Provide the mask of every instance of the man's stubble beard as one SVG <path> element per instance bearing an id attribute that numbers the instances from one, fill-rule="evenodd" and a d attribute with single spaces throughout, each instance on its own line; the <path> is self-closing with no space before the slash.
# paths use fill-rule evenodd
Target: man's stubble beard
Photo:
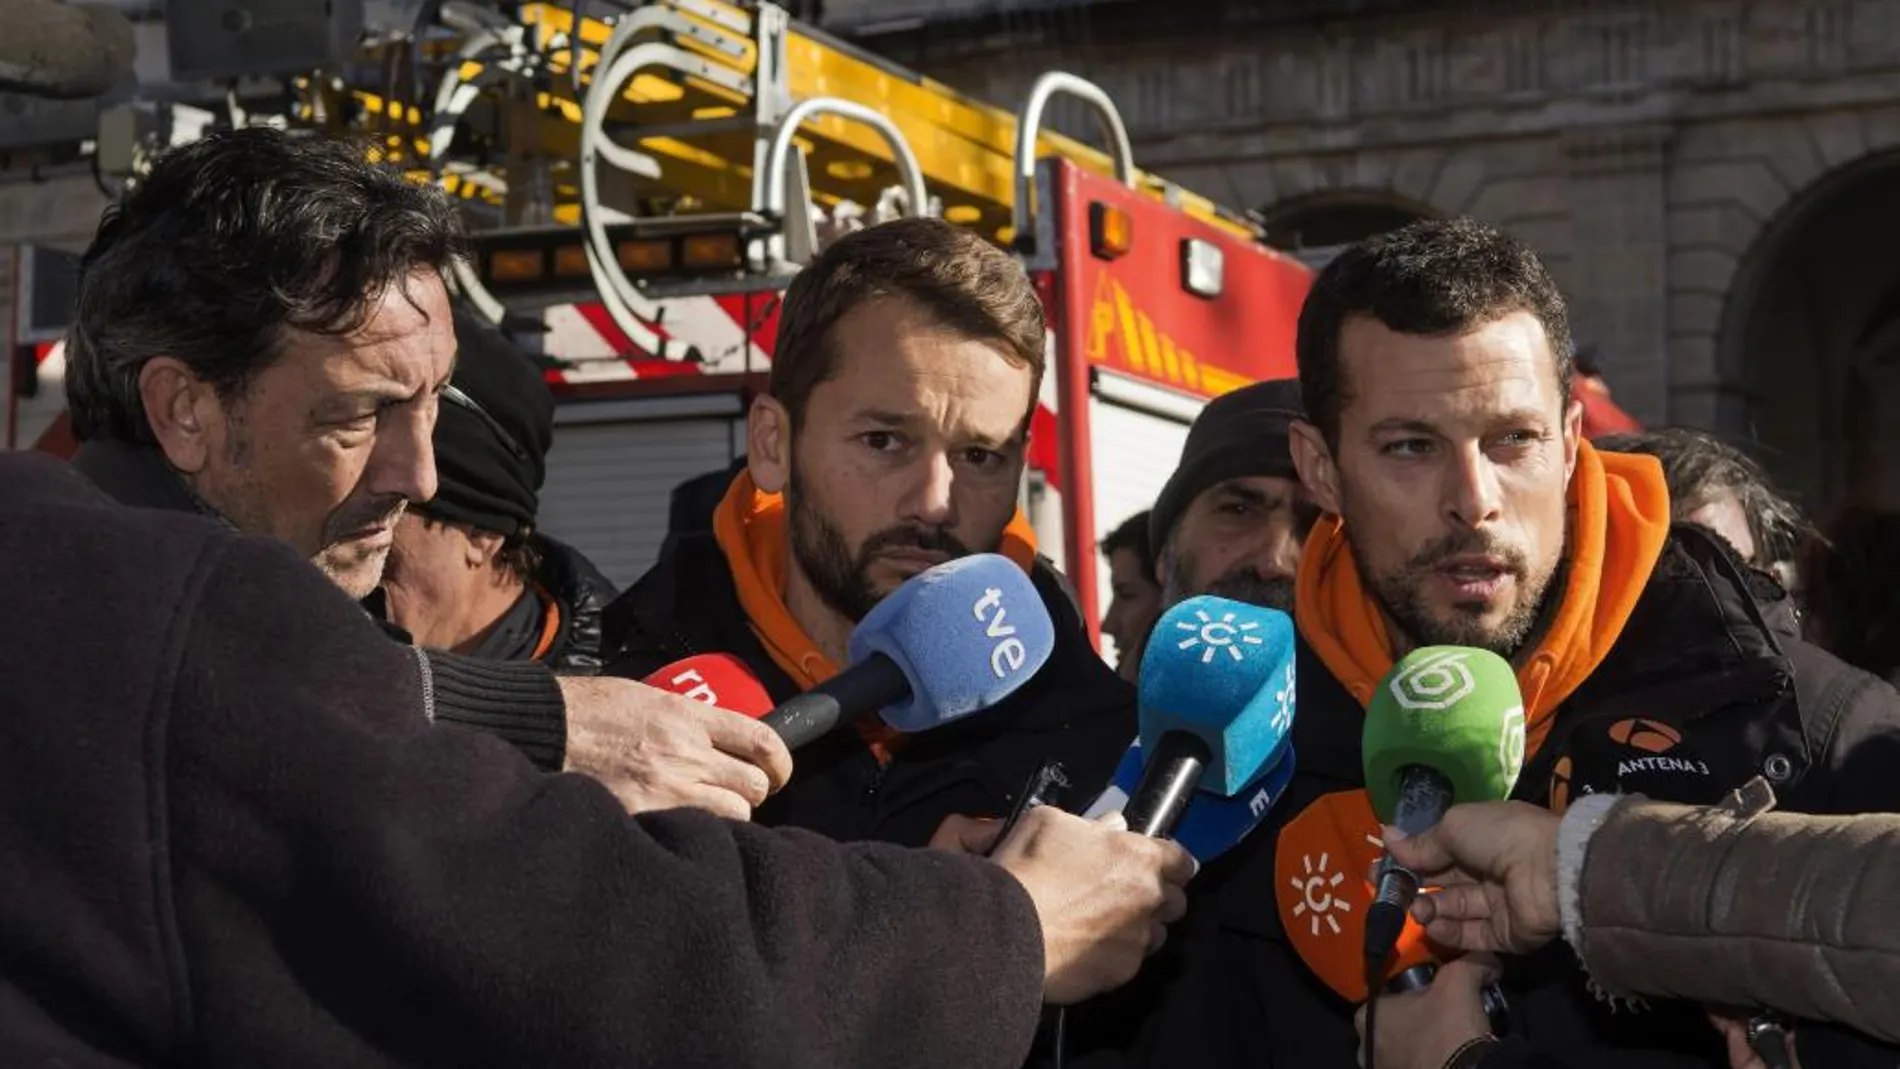
<path id="1" fill-rule="evenodd" d="M 409 502 L 398 495 L 383 495 L 358 502 L 347 502 L 326 516 L 316 551 L 308 558 L 330 581 L 355 600 L 365 598 L 380 585 L 388 554 L 387 548 L 366 550 L 344 541 L 344 535 L 372 526 L 395 526 Z M 191 493 L 209 511 L 223 518 L 240 532 L 286 538 L 273 523 L 269 504 L 274 494 L 251 461 L 256 453 L 241 412 L 227 410 L 223 477 L 211 480 L 179 473 Z"/>
<path id="2" fill-rule="evenodd" d="M 1394 573 L 1378 573 L 1370 565 L 1349 533 L 1355 528 L 1349 512 L 1345 525 L 1348 545 L 1366 590 L 1413 648 L 1429 646 L 1463 646 L 1485 649 L 1511 661 L 1542 629 L 1561 597 L 1564 556 L 1541 576 L 1533 576 L 1523 554 L 1514 548 L 1497 545 L 1476 534 L 1462 538 L 1439 540 L 1413 556 Z M 1492 553 L 1506 558 L 1511 565 L 1518 600 L 1500 623 L 1487 630 L 1480 622 L 1480 614 L 1454 606 L 1451 620 L 1436 618 L 1428 607 L 1421 588 L 1432 561 L 1464 553 Z"/>
<path id="3" fill-rule="evenodd" d="M 950 560 L 968 556 L 973 552 L 946 530 L 902 526 L 887 528 L 870 536 L 855 554 L 851 550 L 842 531 L 823 513 L 822 504 L 814 500 L 793 466 L 786 491 L 789 539 L 794 561 L 822 603 L 855 625 L 886 595 L 878 591 L 867 573 L 881 551 L 894 548 L 916 548 L 945 554 Z"/>
<path id="4" fill-rule="evenodd" d="M 1163 611 L 1190 597 L 1201 595 L 1217 596 L 1290 614 L 1294 613 L 1296 584 L 1292 577 L 1266 577 L 1251 565 L 1238 566 L 1210 582 L 1202 590 L 1187 590 L 1185 577 L 1195 570 L 1193 555 L 1171 545 L 1164 548 L 1163 555 L 1167 562 L 1164 568 Z"/>

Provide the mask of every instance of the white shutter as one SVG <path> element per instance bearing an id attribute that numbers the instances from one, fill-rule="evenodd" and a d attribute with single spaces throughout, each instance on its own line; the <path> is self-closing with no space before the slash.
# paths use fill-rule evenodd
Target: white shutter
<path id="1" fill-rule="evenodd" d="M 656 560 L 667 530 L 671 491 L 682 481 L 730 465 L 744 422 L 736 395 L 719 395 L 599 402 L 570 402 L 558 407 L 546 482 L 540 496 L 540 523 L 547 533 L 580 549 L 622 589 L 637 580 Z"/>
<path id="2" fill-rule="evenodd" d="M 1178 464 L 1190 425 L 1204 403 L 1198 399 L 1154 387 L 1098 370 L 1091 417 L 1093 503 L 1097 543 L 1133 514 L 1149 509 Z M 1105 611 L 1111 598 L 1111 584 L 1106 560 L 1098 561 L 1097 610 Z M 1113 640 L 1103 635 L 1104 657 L 1114 663 Z"/>

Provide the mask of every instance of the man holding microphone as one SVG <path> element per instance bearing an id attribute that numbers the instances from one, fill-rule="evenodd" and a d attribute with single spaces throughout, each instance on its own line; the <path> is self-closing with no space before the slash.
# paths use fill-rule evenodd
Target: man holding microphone
<path id="1" fill-rule="evenodd" d="M 199 517 L 116 506 L 50 458 L 28 453 L 0 458 L 0 574 L 16 624 L 0 644 L 0 935 L 0 1065 L 527 1066 L 1016 1067 L 1026 1055 L 1043 1002 L 1068 1003 L 1127 981 L 1181 911 L 1192 862 L 1179 848 L 1047 808 L 1033 810 L 987 858 L 993 831 L 955 822 L 931 849 L 836 844 L 807 832 L 770 830 L 686 808 L 633 815 L 591 777 L 545 773 L 491 735 L 430 723 L 421 662 L 287 547 Z"/>

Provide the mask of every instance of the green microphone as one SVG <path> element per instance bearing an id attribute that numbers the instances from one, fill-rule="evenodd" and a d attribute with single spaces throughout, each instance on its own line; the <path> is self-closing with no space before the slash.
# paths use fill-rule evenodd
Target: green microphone
<path id="1" fill-rule="evenodd" d="M 1362 741 L 1365 778 L 1372 809 L 1382 824 L 1394 825 L 1409 836 L 1420 834 L 1438 823 L 1451 805 L 1509 798 L 1525 758 L 1526 726 L 1521 693 L 1511 664 L 1492 652 L 1469 647 L 1436 646 L 1417 649 L 1398 662 L 1381 682 L 1366 712 Z M 1369 971 L 1376 977 L 1397 941 L 1419 884 L 1418 877 L 1387 859 L 1381 868 L 1377 896 L 1367 915 L 1365 948 Z"/>

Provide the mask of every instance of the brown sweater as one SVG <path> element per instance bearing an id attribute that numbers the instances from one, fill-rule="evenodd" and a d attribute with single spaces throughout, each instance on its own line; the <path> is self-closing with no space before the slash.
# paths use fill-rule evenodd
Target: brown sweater
<path id="1" fill-rule="evenodd" d="M 1041 936 L 1028 894 L 1001 869 L 978 859 L 771 831 L 682 810 L 628 818 L 606 790 L 586 777 L 543 773 L 496 737 L 424 720 L 422 665 L 414 650 L 388 641 L 354 604 L 289 549 L 190 515 L 119 507 L 50 459 L 17 454 L 0 458 L 0 581 L 8 623 L 0 645 L 0 1066 L 410 1066 L 1016 1066 L 1026 1053 L 1040 1011 Z"/>
<path id="2" fill-rule="evenodd" d="M 1618 802 L 1583 842 L 1580 900 L 1581 952 L 1590 974 L 1610 992 L 1684 998 L 1722 1005 L 1771 1008 L 1801 1018 L 1831 1021 L 1895 1042 L 1900 1036 L 1900 815 L 1815 816 L 1766 812 L 1759 781 L 1739 794 L 1755 800 L 1719 807 L 1687 807 L 1632 797 Z"/>

